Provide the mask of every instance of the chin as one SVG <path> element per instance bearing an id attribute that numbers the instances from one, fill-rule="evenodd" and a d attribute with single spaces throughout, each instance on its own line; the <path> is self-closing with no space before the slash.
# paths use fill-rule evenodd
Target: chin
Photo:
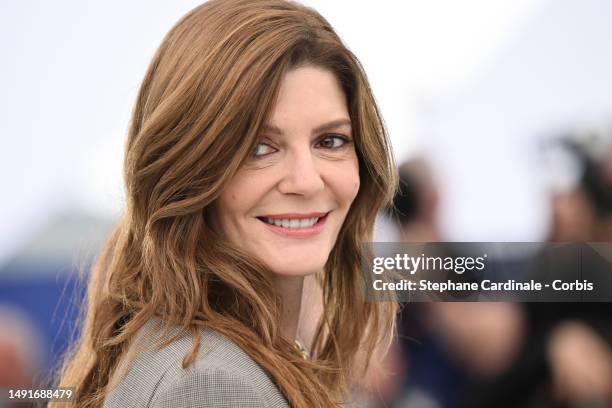
<path id="1" fill-rule="evenodd" d="M 322 270 L 324 265 L 318 267 L 306 268 L 302 266 L 299 268 L 293 268 L 289 267 L 281 268 L 277 267 L 275 268 L 271 268 L 273 273 L 278 276 L 283 276 L 288 277 L 293 276 L 295 277 L 300 276 L 304 276 L 313 275 L 319 271 Z"/>
<path id="2" fill-rule="evenodd" d="M 320 271 L 324 268 L 326 259 L 321 262 L 312 262 L 312 258 L 307 262 L 290 262 L 292 263 L 282 262 L 276 263 L 272 265 L 268 264 L 268 266 L 275 275 L 280 276 L 291 277 L 306 276 L 315 274 Z"/>
<path id="3" fill-rule="evenodd" d="M 255 248 L 251 248 L 251 253 L 259 257 L 274 274 L 278 276 L 308 276 L 322 271 L 326 264 L 332 249 L 326 242 L 319 242 L 296 246 L 278 245 Z"/>

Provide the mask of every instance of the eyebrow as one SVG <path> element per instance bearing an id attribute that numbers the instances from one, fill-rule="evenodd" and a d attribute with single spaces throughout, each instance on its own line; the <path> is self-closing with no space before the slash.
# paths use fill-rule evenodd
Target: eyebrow
<path id="1" fill-rule="evenodd" d="M 333 120 L 320 125 L 312 130 L 313 133 L 320 133 L 331 130 L 346 126 L 351 127 L 352 125 L 350 120 L 345 118 Z M 265 124 L 262 129 L 265 132 L 272 134 L 281 135 L 283 134 L 282 130 L 278 127 L 274 125 L 270 124 Z"/>

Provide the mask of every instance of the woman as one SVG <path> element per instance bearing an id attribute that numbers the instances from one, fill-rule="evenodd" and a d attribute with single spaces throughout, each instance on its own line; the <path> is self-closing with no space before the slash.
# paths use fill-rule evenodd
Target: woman
<path id="1" fill-rule="evenodd" d="M 221 406 L 328 407 L 346 403 L 347 376 L 367 365 L 366 357 L 394 327 L 395 303 L 365 303 L 358 264 L 364 255 L 360 244 L 369 239 L 377 211 L 391 197 L 395 183 L 394 166 L 382 123 L 363 70 L 329 25 L 319 14 L 308 8 L 281 0 L 231 1 L 209 1 L 190 12 L 169 32 L 152 60 L 136 101 L 126 146 L 125 175 L 127 203 L 124 215 L 92 270 L 83 332 L 62 373 L 60 385 L 76 387 L 76 407 L 148 406 Z M 307 355 L 295 340 L 300 316 L 315 306 L 302 301 L 304 277 L 316 276 L 323 308 Z"/>

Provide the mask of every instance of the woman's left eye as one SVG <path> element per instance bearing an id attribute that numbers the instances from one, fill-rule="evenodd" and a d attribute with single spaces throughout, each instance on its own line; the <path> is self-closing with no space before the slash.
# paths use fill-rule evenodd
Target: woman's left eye
<path id="1" fill-rule="evenodd" d="M 324 137 L 319 143 L 320 146 L 324 148 L 331 149 L 336 149 L 342 147 L 347 143 L 348 143 L 348 139 L 346 137 L 339 135 L 331 135 Z"/>

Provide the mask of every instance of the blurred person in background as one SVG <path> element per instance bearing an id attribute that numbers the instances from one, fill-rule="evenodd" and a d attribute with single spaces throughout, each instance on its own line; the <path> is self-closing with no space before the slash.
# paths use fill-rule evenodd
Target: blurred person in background
<path id="1" fill-rule="evenodd" d="M 569 407 L 612 407 L 612 308 L 609 303 L 593 304 L 578 303 L 553 305 L 532 305 L 531 318 L 551 324 L 550 335 L 546 344 L 546 351 L 553 391 L 553 398 Z M 577 172 L 576 183 L 561 191 L 556 191 L 552 197 L 553 218 L 551 241 L 598 242 L 612 243 L 612 128 L 575 132 L 561 138 L 559 144 L 574 161 Z M 612 268 L 606 272 L 612 273 Z"/>
<path id="2" fill-rule="evenodd" d="M 519 307 L 510 303 L 493 303 L 433 302 L 405 304 L 401 312 L 400 322 L 398 326 L 401 350 L 407 375 L 404 384 L 405 388 L 396 399 L 395 406 L 425 408 L 457 406 L 466 391 L 471 392 L 475 385 L 499 375 L 510 365 L 517 351 L 524 332 L 523 316 Z M 400 187 L 393 201 L 394 207 L 391 211 L 391 217 L 397 221 L 402 241 L 420 243 L 440 241 L 441 237 L 437 223 L 438 204 L 440 200 L 434 173 L 428 162 L 422 158 L 416 158 L 399 166 Z"/>
<path id="3" fill-rule="evenodd" d="M 39 330 L 26 314 L 12 306 L 0 305 L 0 389 L 20 389 L 29 388 L 40 385 L 37 380 L 42 366 L 42 347 Z M 29 405 L 23 403 L 4 401 L 0 399 L 0 407 L 24 407 Z"/>
<path id="4" fill-rule="evenodd" d="M 438 224 L 439 193 L 433 171 L 427 160 L 421 157 L 417 157 L 404 163 L 399 167 L 400 181 L 399 189 L 394 198 L 393 205 L 390 215 L 396 221 L 400 234 L 401 241 L 408 242 L 437 242 L 441 239 Z"/>
<path id="5" fill-rule="evenodd" d="M 492 381 L 473 392 L 466 407 L 515 407 L 520 406 L 572 408 L 591 407 L 612 407 L 612 307 L 611 303 L 560 302 L 556 303 L 525 303 L 521 305 L 525 314 L 526 334 L 517 357 L 506 371 Z M 552 222 L 550 238 L 556 242 L 612 242 L 612 147 L 610 133 L 598 131 L 572 133 L 555 140 L 544 152 L 553 174 L 553 192 L 551 196 Z M 604 264 L 601 273 L 612 275 L 610 263 Z"/>
<path id="6" fill-rule="evenodd" d="M 567 241 L 590 242 L 597 241 L 612 242 L 612 132 L 602 132 L 588 131 L 583 133 L 577 133 L 565 136 L 558 141 L 556 147 L 562 149 L 561 153 L 565 153 L 569 162 L 565 164 L 565 168 L 570 167 L 572 169 L 558 169 L 563 173 L 573 172 L 573 182 L 564 182 L 560 180 L 555 183 L 555 188 L 552 193 L 552 224 L 551 241 Z"/>

